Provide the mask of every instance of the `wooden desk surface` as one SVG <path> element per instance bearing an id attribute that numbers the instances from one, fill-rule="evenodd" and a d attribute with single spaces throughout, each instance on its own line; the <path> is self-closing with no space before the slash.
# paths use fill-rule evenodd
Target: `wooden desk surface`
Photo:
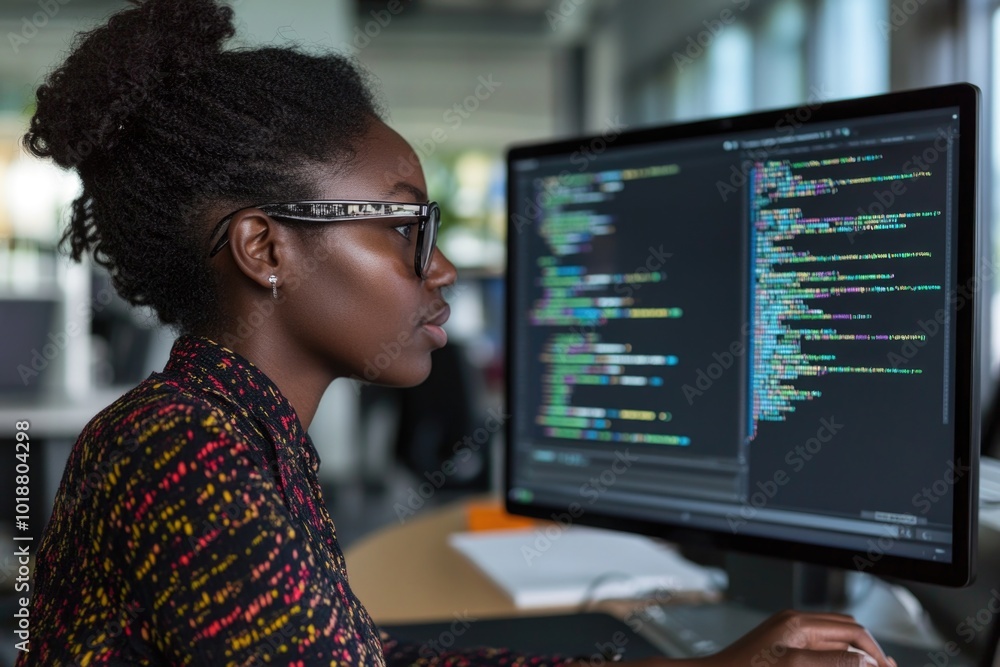
<path id="1" fill-rule="evenodd" d="M 350 585 L 377 623 L 399 623 L 454 619 L 457 614 L 483 618 L 536 613 L 517 609 L 509 597 L 464 557 L 447 545 L 447 534 L 466 530 L 465 501 L 460 501 L 449 505 L 420 512 L 404 523 L 391 526 L 362 539 L 345 552 Z M 537 613 L 550 613 L 557 610 L 547 609 Z"/>

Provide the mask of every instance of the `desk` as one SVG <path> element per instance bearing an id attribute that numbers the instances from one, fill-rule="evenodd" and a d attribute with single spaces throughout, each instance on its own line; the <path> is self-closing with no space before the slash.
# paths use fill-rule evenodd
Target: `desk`
<path id="1" fill-rule="evenodd" d="M 384 625 L 448 620 L 465 615 L 479 619 L 572 612 L 576 608 L 525 610 L 516 608 L 506 594 L 446 542 L 448 534 L 466 529 L 465 509 L 467 502 L 460 502 L 422 512 L 404 523 L 381 530 L 360 541 L 345 553 L 351 587 L 377 623 Z M 942 646 L 944 640 L 930 627 L 921 627 L 918 632 L 908 625 L 905 630 L 895 627 L 896 622 L 909 621 L 906 614 L 895 608 L 898 601 L 878 587 L 875 594 L 865 594 L 865 606 L 848 610 L 868 626 L 884 625 L 890 631 L 885 636 L 898 641 L 922 637 L 930 647 Z M 951 592 L 934 587 L 936 600 L 956 598 L 961 610 L 977 609 L 988 596 L 984 587 Z M 605 601 L 591 607 L 624 620 L 643 603 L 634 601 Z M 647 626 L 641 633 L 669 655 L 682 656 L 669 639 Z M 927 647 L 910 649 L 905 655 L 926 660 Z M 970 647 L 976 652 L 990 650 L 984 646 Z M 982 644 L 992 640 L 983 632 Z M 953 665 L 969 663 L 956 660 Z"/>
<path id="2" fill-rule="evenodd" d="M 482 618 L 524 614 L 523 610 L 518 610 L 508 596 L 459 553 L 447 544 L 447 534 L 466 530 L 465 501 L 458 502 L 421 512 L 401 524 L 382 530 L 361 540 L 345 552 L 350 586 L 376 622 L 386 624 L 447 619 L 463 613 Z"/>
<path id="3" fill-rule="evenodd" d="M 447 543 L 447 535 L 466 530 L 466 501 L 459 502 L 422 512 L 400 525 L 394 525 L 363 539 L 346 551 L 347 570 L 352 589 L 379 625 L 474 619 L 478 621 L 502 617 L 542 615 L 575 612 L 577 608 L 519 610 L 504 592 Z M 615 625 L 602 625 L 600 618 L 591 615 L 569 621 L 575 632 L 568 632 L 564 622 L 558 630 L 546 625 L 545 638 L 539 646 L 516 643 L 538 641 L 523 625 L 504 623 L 501 634 L 494 628 L 486 632 L 519 637 L 516 641 L 497 640 L 496 636 L 482 637 L 468 645 L 503 645 L 529 653 L 589 654 L 595 650 L 595 640 L 612 640 L 621 629 Z M 629 656 L 639 659 L 661 654 L 671 648 L 652 639 L 633 636 L 618 643 L 628 646 Z M 624 619 L 638 603 L 606 601 L 593 605 L 591 609 Z M 489 623 L 477 623 L 475 629 L 482 629 Z"/>
<path id="4" fill-rule="evenodd" d="M 465 510 L 470 501 L 466 500 L 421 512 L 404 523 L 391 526 L 362 539 L 345 552 L 350 586 L 377 623 L 384 624 L 427 622 L 454 618 L 456 614 L 465 614 L 478 618 L 542 615 L 577 611 L 578 607 L 520 609 L 515 606 L 507 594 L 447 543 L 447 535 L 467 530 Z M 587 609 L 606 612 L 619 618 L 625 618 L 644 603 L 634 600 L 606 600 L 589 605 Z M 701 599 L 700 594 L 674 596 L 677 601 L 695 601 Z M 470 500 L 477 502 L 489 499 L 478 497 Z"/>

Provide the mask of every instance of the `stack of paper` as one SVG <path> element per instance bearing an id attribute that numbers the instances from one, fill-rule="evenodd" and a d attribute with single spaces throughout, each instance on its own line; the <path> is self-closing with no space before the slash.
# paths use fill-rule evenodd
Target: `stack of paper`
<path id="1" fill-rule="evenodd" d="M 540 528 L 452 534 L 449 538 L 450 544 L 469 559 L 507 593 L 519 608 L 569 606 L 600 599 L 637 597 L 674 592 L 713 592 L 723 576 L 719 571 L 701 567 L 688 561 L 669 548 L 649 538 L 621 532 L 579 527 L 562 528 L 552 526 L 547 529 Z"/>

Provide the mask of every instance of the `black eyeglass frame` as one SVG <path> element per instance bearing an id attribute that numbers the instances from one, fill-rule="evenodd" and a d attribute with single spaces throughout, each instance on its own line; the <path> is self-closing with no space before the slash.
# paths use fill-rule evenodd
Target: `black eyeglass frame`
<path id="1" fill-rule="evenodd" d="M 209 260 L 219 253 L 228 243 L 228 225 L 234 215 L 240 211 L 255 208 L 276 219 L 323 223 L 357 220 L 396 218 L 415 218 L 419 221 L 415 246 L 414 269 L 419 279 L 424 279 L 436 246 L 437 234 L 441 219 L 439 206 L 436 202 L 418 203 L 349 200 L 309 201 L 259 204 L 240 208 L 227 215 L 218 222 L 209 238 L 214 238 L 222 232 L 209 253 Z M 430 222 L 432 238 L 426 258 L 422 255 L 426 233 Z"/>

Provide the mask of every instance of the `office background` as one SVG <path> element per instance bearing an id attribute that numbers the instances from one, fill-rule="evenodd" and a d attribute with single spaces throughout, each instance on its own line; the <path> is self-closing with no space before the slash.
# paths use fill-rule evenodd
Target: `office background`
<path id="1" fill-rule="evenodd" d="M 805 109 L 835 99 L 966 80 L 983 88 L 983 178 L 984 262 L 996 262 L 1000 198 L 990 198 L 1000 176 L 1000 138 L 994 130 L 1000 105 L 993 105 L 994 80 L 1000 75 L 1000 0 L 298 0 L 233 0 L 240 28 L 238 43 L 294 43 L 353 54 L 376 77 L 392 126 L 411 142 L 422 160 L 432 194 L 445 211 L 440 245 L 461 270 L 448 329 L 454 343 L 437 355 L 433 377 L 422 387 L 404 391 L 379 390 L 341 379 L 330 389 L 312 428 L 333 513 L 344 543 L 398 519 L 401 505 L 418 511 L 459 494 L 483 491 L 497 484 L 500 436 L 490 417 L 502 413 L 504 210 L 503 150 L 512 143 L 579 134 L 613 135 L 625 129 L 785 106 Z M 0 0 L 0 333 L 0 414 L 9 424 L 31 413 L 47 459 L 37 512 L 46 516 L 66 457 L 77 432 L 95 412 L 165 362 L 173 336 L 148 311 L 128 308 L 114 293 L 101 269 L 91 264 L 74 265 L 56 252 L 62 213 L 78 189 L 74 176 L 26 155 L 18 143 L 31 112 L 34 88 L 66 51 L 75 32 L 91 27 L 126 4 L 121 0 Z M 454 443 L 485 428 L 489 441 L 429 498 L 413 496 L 426 471 L 438 470 Z M 984 305 L 982 391 L 987 400 L 992 396 L 1000 347 L 992 280 L 985 280 L 978 293 Z"/>

